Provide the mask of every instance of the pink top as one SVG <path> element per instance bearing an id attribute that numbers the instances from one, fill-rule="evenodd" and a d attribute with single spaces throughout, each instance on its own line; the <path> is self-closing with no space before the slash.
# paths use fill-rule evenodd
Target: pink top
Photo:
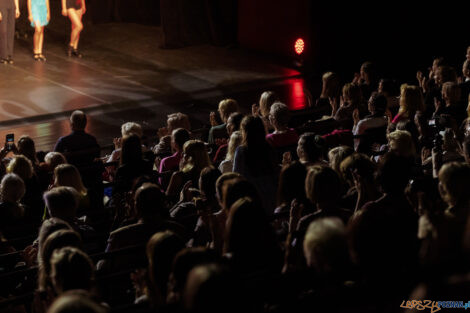
<path id="1" fill-rule="evenodd" d="M 274 133 L 266 135 L 266 139 L 269 144 L 274 148 L 278 148 L 288 146 L 295 145 L 298 143 L 299 137 L 295 130 L 291 128 L 290 128 L 285 131 L 286 132 L 278 133 Z"/>

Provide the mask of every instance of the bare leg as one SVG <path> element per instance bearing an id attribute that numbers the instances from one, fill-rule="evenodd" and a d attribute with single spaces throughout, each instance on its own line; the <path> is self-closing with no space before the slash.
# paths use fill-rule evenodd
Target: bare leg
<path id="1" fill-rule="evenodd" d="M 44 35 L 44 27 L 41 27 L 41 30 L 39 38 L 39 52 L 42 56 L 43 51 Z"/>
<path id="2" fill-rule="evenodd" d="M 72 49 L 77 49 L 80 33 L 83 29 L 83 25 L 81 21 L 81 16 L 80 11 L 78 11 L 74 9 L 69 9 L 68 11 L 68 15 L 70 20 L 72 24 L 72 28 L 71 35 L 70 46 L 74 48 Z"/>
<path id="3" fill-rule="evenodd" d="M 35 24 L 35 31 L 33 39 L 34 43 L 34 54 L 40 54 L 42 49 L 41 50 L 40 43 L 41 31 L 42 31 L 41 27 L 37 21 Z"/>

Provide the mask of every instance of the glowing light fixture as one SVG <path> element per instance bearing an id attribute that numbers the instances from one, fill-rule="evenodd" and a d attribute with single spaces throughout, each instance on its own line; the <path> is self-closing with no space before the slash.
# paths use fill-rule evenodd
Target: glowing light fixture
<path id="1" fill-rule="evenodd" d="M 300 39 L 297 39 L 294 46 L 295 52 L 299 55 L 300 55 L 304 52 L 305 48 L 305 43 L 303 39 L 302 38 L 298 38 Z"/>

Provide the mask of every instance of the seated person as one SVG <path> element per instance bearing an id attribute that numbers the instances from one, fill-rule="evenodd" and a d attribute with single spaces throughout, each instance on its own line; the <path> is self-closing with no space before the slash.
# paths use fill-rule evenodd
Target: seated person
<path id="1" fill-rule="evenodd" d="M 171 155 L 171 135 L 173 131 L 178 128 L 183 128 L 189 131 L 191 130 L 191 127 L 188 115 L 179 112 L 168 115 L 167 122 L 167 126 L 163 127 L 158 130 L 159 143 L 151 149 L 157 157 L 157 158 L 161 157 L 160 158 Z"/>
<path id="2" fill-rule="evenodd" d="M 22 179 L 17 175 L 12 173 L 4 176 L 1 181 L 0 188 L 0 195 L 1 199 L 0 204 L 0 231 L 7 240 L 24 236 L 23 230 L 19 227 L 24 221 L 24 209 L 20 202 L 21 199 L 25 193 L 25 185 Z"/>
<path id="3" fill-rule="evenodd" d="M 144 183 L 137 191 L 134 198 L 134 208 L 138 217 L 137 223 L 122 227 L 112 232 L 109 237 L 106 252 L 146 243 L 153 234 L 160 231 L 170 230 L 185 238 L 184 227 L 170 220 L 169 211 L 165 203 L 165 195 L 158 186 L 150 183 Z M 116 259 L 100 261 L 100 268 L 105 271 L 118 269 L 126 266 L 129 260 L 139 262 L 143 257 L 145 260 L 144 251 L 144 247 L 142 247 L 142 255 L 137 255 Z"/>
<path id="4" fill-rule="evenodd" d="M 182 157 L 183 147 L 184 145 L 190 138 L 189 132 L 183 128 L 179 128 L 172 131 L 171 141 L 172 149 L 175 153 L 172 155 L 164 158 L 160 161 L 159 168 L 160 173 L 177 171 L 179 169 L 179 165 Z M 160 177 L 160 183 L 165 189 L 169 182 L 169 177 Z"/>
<path id="5" fill-rule="evenodd" d="M 216 138 L 227 138 L 228 136 L 226 128 L 228 118 L 232 113 L 237 112 L 239 108 L 236 100 L 230 99 L 223 99 L 219 104 L 218 109 L 219 115 L 223 123 L 218 126 L 215 117 L 215 112 L 211 112 L 211 124 L 212 126 L 209 132 L 208 141 L 209 144 L 217 144 Z"/>
<path id="6" fill-rule="evenodd" d="M 275 102 L 271 107 L 269 116 L 270 122 L 273 126 L 275 130 L 273 133 L 266 135 L 266 141 L 274 148 L 280 148 L 288 146 L 296 145 L 299 138 L 295 130 L 288 127 L 288 123 L 290 118 L 290 113 L 288 107 L 284 104 L 280 102 Z"/>
<path id="7" fill-rule="evenodd" d="M 371 114 L 360 120 L 358 110 L 353 113 L 354 126 L 353 129 L 353 135 L 362 135 L 369 129 L 377 128 L 386 127 L 388 123 L 388 119 L 385 114 L 387 107 L 387 100 L 384 96 L 374 92 L 371 96 L 368 103 L 368 109 Z M 357 148 L 361 139 L 355 139 L 355 148 Z"/>

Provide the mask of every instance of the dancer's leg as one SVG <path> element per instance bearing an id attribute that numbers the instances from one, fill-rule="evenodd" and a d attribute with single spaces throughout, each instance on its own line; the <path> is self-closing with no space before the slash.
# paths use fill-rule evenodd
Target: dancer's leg
<path id="1" fill-rule="evenodd" d="M 68 11 L 68 15 L 70 20 L 72 24 L 72 28 L 70 44 L 74 49 L 76 49 L 78 45 L 79 35 L 83 28 L 83 25 L 81 21 L 81 16 L 77 13 L 80 12 L 74 9 L 69 9 Z"/>

